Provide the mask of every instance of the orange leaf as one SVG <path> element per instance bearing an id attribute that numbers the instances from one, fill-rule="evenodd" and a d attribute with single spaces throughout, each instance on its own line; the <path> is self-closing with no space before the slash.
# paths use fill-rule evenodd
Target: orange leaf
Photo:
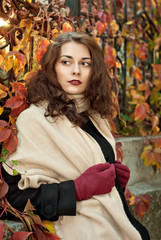
<path id="1" fill-rule="evenodd" d="M 139 120 L 138 119 L 141 121 L 142 121 L 147 117 L 147 113 L 150 113 L 149 107 L 150 106 L 146 103 L 139 104 L 141 103 L 137 104 L 137 105 L 134 112 L 135 118 L 135 120 Z"/>
<path id="2" fill-rule="evenodd" d="M 133 73 L 133 77 L 137 80 L 142 80 L 143 78 L 141 71 L 139 68 L 136 68 Z"/>
<path id="3" fill-rule="evenodd" d="M 102 21 L 97 21 L 96 25 L 96 29 L 98 33 L 99 36 L 105 31 L 107 27 L 107 23 L 106 22 L 104 23 L 100 22 Z"/>
<path id="4" fill-rule="evenodd" d="M 18 71 L 23 68 L 24 68 L 24 67 L 26 64 L 26 58 L 24 54 L 20 53 L 18 53 L 17 55 L 16 53 L 17 63 L 17 67 L 16 65 L 17 71 Z"/>
<path id="5" fill-rule="evenodd" d="M 50 43 L 47 39 L 45 39 L 41 40 L 41 41 L 38 48 L 41 49 L 47 49 Z"/>
<path id="6" fill-rule="evenodd" d="M 5 107 L 12 108 L 12 109 L 20 107 L 24 102 L 24 100 L 20 97 L 19 96 L 17 97 L 14 96 L 14 97 L 9 98 L 6 102 L 4 106 Z"/>
<path id="7" fill-rule="evenodd" d="M 135 114 L 135 120 L 139 120 L 138 119 L 141 121 L 145 119 L 147 115 L 146 116 L 146 112 L 144 106 L 142 104 L 138 104 L 135 109 L 134 116 Z"/>
<path id="8" fill-rule="evenodd" d="M 62 32 L 72 32 L 73 30 L 73 29 L 69 22 L 65 22 L 64 24 L 63 22 Z"/>
<path id="9" fill-rule="evenodd" d="M 0 179 L 0 198 L 4 197 L 7 193 L 9 189 L 9 188 L 8 184 L 3 180 L 5 179 Z"/>
<path id="10" fill-rule="evenodd" d="M 38 62 L 40 63 L 41 59 L 47 50 L 48 47 L 50 43 L 47 39 L 45 39 L 41 41 L 39 45 L 36 57 Z"/>
<path id="11" fill-rule="evenodd" d="M 11 83 L 12 87 L 12 91 L 17 93 L 23 97 L 26 98 L 27 96 L 26 88 L 25 87 L 22 83 L 14 82 L 15 83 Z"/>
<path id="12" fill-rule="evenodd" d="M 11 129 L 6 128 L 2 128 L 1 130 L 0 128 L 0 142 L 2 142 L 9 138 L 9 137 L 11 133 Z"/>
<path id="13" fill-rule="evenodd" d="M 8 154 L 13 153 L 11 152 L 15 151 L 16 147 L 17 147 L 18 141 L 17 137 L 13 132 L 13 130 L 10 135 L 5 141 L 3 144 L 3 148 L 8 151 Z"/>

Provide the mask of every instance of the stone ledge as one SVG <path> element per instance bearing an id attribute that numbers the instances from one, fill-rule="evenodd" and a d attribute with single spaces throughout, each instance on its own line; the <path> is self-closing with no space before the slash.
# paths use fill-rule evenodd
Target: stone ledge
<path id="1" fill-rule="evenodd" d="M 131 185 L 128 185 L 129 190 L 134 194 L 139 195 L 145 194 L 149 196 L 151 198 L 151 202 L 150 207 L 148 213 L 145 213 L 143 217 L 140 219 L 138 219 L 134 210 L 134 206 L 130 207 L 131 210 L 133 215 L 148 229 L 151 239 L 152 240 L 161 240 L 161 178 L 159 179 L 155 179 L 151 181 L 146 182 L 142 182 Z"/>
<path id="2" fill-rule="evenodd" d="M 153 179 L 158 179 L 161 177 L 161 173 L 158 172 L 154 174 L 154 172 L 151 166 L 145 168 L 144 161 L 140 158 L 144 148 L 144 144 L 143 139 L 142 137 L 122 137 L 120 138 L 116 138 L 116 141 L 122 143 L 123 157 L 123 163 L 127 165 L 130 168 L 131 172 L 129 184 L 134 184 L 137 182 L 149 181 Z M 153 137 L 155 138 L 159 137 L 157 136 Z"/>

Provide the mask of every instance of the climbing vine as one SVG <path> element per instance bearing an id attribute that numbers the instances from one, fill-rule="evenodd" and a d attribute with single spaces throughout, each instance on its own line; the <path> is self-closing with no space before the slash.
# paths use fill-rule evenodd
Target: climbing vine
<path id="1" fill-rule="evenodd" d="M 0 3 L 0 17 L 6 23 L 2 27 L 0 24 L 0 114 L 1 118 L 0 123 L 0 143 L 1 149 L 0 162 L 6 162 L 6 157 L 16 149 L 18 141 L 17 138 L 16 119 L 21 112 L 28 107 L 27 97 L 25 85 L 40 67 L 39 63 L 48 46 L 54 39 L 59 34 L 63 32 L 80 31 L 86 32 L 92 36 L 103 49 L 106 63 L 109 74 L 113 80 L 114 86 L 113 97 L 115 105 L 114 118 L 111 122 L 111 127 L 115 136 L 133 136 L 140 135 L 146 138 L 146 136 L 155 136 L 160 134 L 161 104 L 161 66 L 160 62 L 161 50 L 161 0 L 147 0 L 146 9 L 142 10 L 141 0 L 137 1 L 137 5 L 134 6 L 134 1 L 128 1 L 127 12 L 128 10 L 127 18 L 124 20 L 124 14 L 125 5 L 123 0 L 116 0 L 117 16 L 114 7 L 109 0 L 105 1 L 105 8 L 103 11 L 101 5 L 102 1 L 92 1 L 91 10 L 85 1 L 81 0 L 81 15 L 77 18 L 72 16 L 70 8 L 66 5 L 64 1 L 53 0 L 50 4 L 33 3 L 28 0 L 2 0 Z M 26 232 L 15 233 L 10 230 L 13 235 L 13 239 L 26 239 L 30 236 L 31 239 L 60 239 L 55 234 L 54 229 L 49 227 L 50 223 L 43 222 L 38 216 L 34 214 L 34 209 L 29 201 L 23 213 L 19 212 L 8 203 L 5 197 L 8 190 L 8 186 L 1 175 L 0 184 L 0 207 L 2 211 L 0 217 L 6 212 L 9 212 L 21 220 L 26 228 Z M 160 171 L 161 167 L 161 136 L 156 138 L 150 138 L 146 139 L 146 144 L 141 157 L 144 160 L 146 168 L 151 165 L 155 171 Z M 149 208 L 150 200 L 148 196 L 135 196 L 127 190 L 125 193 L 128 203 L 135 206 L 136 213 L 140 218 Z M 121 148 L 121 143 L 117 143 L 116 147 L 118 159 L 123 160 L 123 154 Z M 8 228 L 5 224 L 0 221 L 0 240 L 6 235 L 4 229 Z M 134 18 L 132 12 L 134 7 L 138 9 Z M 17 175 L 16 170 L 13 169 L 13 173 Z M 14 165 L 18 164 L 15 160 Z"/>

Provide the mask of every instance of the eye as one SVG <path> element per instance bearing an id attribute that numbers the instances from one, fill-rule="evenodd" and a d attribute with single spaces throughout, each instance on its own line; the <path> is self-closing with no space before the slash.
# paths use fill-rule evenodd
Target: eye
<path id="1" fill-rule="evenodd" d="M 63 60 L 60 62 L 64 65 L 69 65 L 71 63 L 67 60 Z"/>
<path id="2" fill-rule="evenodd" d="M 90 66 L 92 64 L 88 62 L 82 62 L 82 65 L 85 66 Z"/>

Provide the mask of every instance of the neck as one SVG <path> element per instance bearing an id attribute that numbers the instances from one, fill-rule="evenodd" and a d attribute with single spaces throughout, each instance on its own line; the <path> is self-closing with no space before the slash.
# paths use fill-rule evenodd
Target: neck
<path id="1" fill-rule="evenodd" d="M 74 100 L 75 100 L 76 108 L 78 113 L 84 112 L 88 107 L 88 100 L 85 99 L 84 94 L 73 95 L 69 94 L 67 95 L 69 99 Z"/>

